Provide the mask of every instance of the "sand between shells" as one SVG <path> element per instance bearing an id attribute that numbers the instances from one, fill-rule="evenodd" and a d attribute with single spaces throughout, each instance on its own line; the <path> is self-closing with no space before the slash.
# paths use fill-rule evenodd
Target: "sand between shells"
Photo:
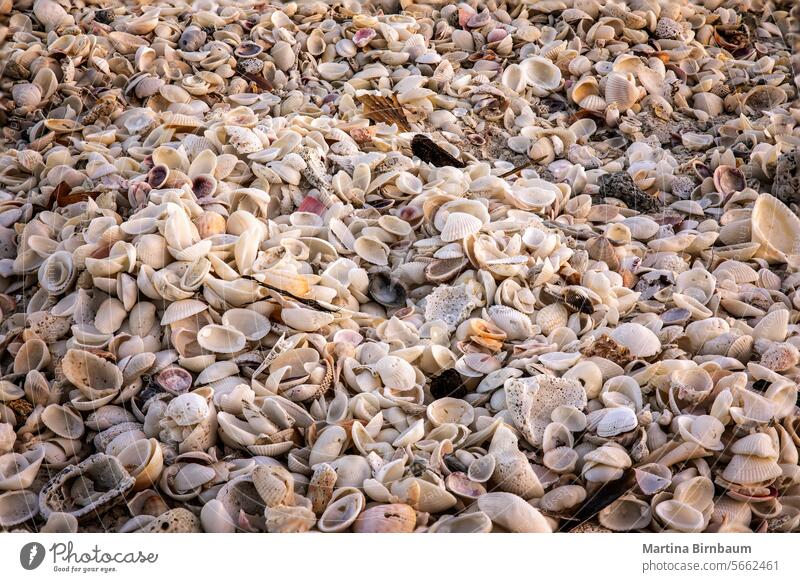
<path id="1" fill-rule="evenodd" d="M 797 401 L 800 354 L 800 152 L 800 110 L 795 79 L 798 4 L 758 0 L 565 0 L 451 3 L 429 0 L 264 3 L 214 0 L 95 3 L 66 0 L 0 0 L 0 127 L 0 527 L 3 531 L 228 532 L 535 532 L 570 531 L 788 532 L 800 529 L 800 418 Z"/>

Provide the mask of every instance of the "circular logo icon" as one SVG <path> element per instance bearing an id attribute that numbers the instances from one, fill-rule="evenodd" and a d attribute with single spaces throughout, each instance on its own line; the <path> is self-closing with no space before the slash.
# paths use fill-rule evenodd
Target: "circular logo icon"
<path id="1" fill-rule="evenodd" d="M 45 548 L 41 543 L 35 542 L 30 542 L 23 546 L 20 552 L 20 563 L 25 570 L 33 570 L 39 567 L 42 563 L 45 557 Z"/>

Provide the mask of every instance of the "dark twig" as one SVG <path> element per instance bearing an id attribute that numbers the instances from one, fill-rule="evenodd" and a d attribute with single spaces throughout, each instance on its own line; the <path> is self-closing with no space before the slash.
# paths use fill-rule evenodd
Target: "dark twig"
<path id="1" fill-rule="evenodd" d="M 242 278 L 252 281 L 265 288 L 277 293 L 282 296 L 287 296 L 293 300 L 303 304 L 314 309 L 331 313 L 339 312 L 339 309 L 331 309 L 312 299 L 301 298 L 289 292 L 270 285 L 260 281 L 249 275 L 241 275 Z"/>

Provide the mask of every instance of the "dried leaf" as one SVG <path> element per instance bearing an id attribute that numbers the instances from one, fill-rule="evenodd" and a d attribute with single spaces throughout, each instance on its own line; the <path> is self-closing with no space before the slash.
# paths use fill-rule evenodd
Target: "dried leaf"
<path id="1" fill-rule="evenodd" d="M 458 168 L 464 168 L 465 164 L 434 143 L 431 139 L 422 134 L 416 134 L 413 138 L 411 144 L 412 152 L 423 161 L 437 167 L 450 166 Z"/>
<path id="2" fill-rule="evenodd" d="M 275 87 L 274 87 L 272 83 L 270 82 L 260 74 L 253 75 L 249 73 L 241 72 L 242 77 L 250 82 L 255 84 L 258 88 L 264 91 L 273 91 Z"/>
<path id="3" fill-rule="evenodd" d="M 395 96 L 386 97 L 378 95 L 365 94 L 358 97 L 363 106 L 363 116 L 375 122 L 383 122 L 389 124 L 396 124 L 398 128 L 401 132 L 411 131 L 405 112 Z"/>

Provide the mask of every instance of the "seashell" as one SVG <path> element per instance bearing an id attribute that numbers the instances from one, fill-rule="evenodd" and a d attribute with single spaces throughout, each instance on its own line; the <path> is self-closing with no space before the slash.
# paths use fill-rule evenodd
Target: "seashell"
<path id="1" fill-rule="evenodd" d="M 717 191 L 728 197 L 737 192 L 739 192 L 746 188 L 746 181 L 741 171 L 734 167 L 722 165 L 716 168 L 713 177 L 715 186 Z"/>
<path id="2" fill-rule="evenodd" d="M 636 481 L 640 491 L 647 496 L 652 495 L 667 488 L 670 484 L 672 480 L 672 473 L 667 466 L 657 463 L 648 463 L 634 469 Z"/>
<path id="3" fill-rule="evenodd" d="M 156 378 L 156 382 L 167 392 L 174 395 L 182 395 L 188 391 L 192 384 L 192 378 L 190 373 L 186 370 L 178 366 L 169 366 L 158 372 Z"/>
<path id="4" fill-rule="evenodd" d="M 788 332 L 789 312 L 783 309 L 778 309 L 770 312 L 762 318 L 760 320 L 753 329 L 752 334 L 753 338 L 780 342 L 784 340 Z"/>
<path id="5" fill-rule="evenodd" d="M 101 526 L 123 532 L 552 531 L 563 520 L 577 531 L 791 531 L 797 529 L 799 340 L 798 173 L 796 93 L 789 78 L 795 10 L 762 2 L 546 2 L 540 5 L 379 1 L 371 8 L 303 2 L 277 7 L 203 0 L 185 18 L 178 8 L 122 3 L 111 8 L 52 0 L 0 1 L 10 48 L 4 54 L 6 117 L 0 152 L 0 341 L 5 365 L 0 382 L 0 529 L 73 533 Z"/>
<path id="6" fill-rule="evenodd" d="M 15 356 L 13 366 L 13 370 L 15 374 L 25 374 L 32 370 L 39 370 L 48 366 L 51 360 L 50 353 L 46 343 L 39 339 L 30 339 L 24 343 Z"/>
<path id="7" fill-rule="evenodd" d="M 56 251 L 45 260 L 38 269 L 38 277 L 40 285 L 52 295 L 60 295 L 66 292 L 74 282 L 77 276 L 77 272 L 72 255 L 65 251 Z"/>
<path id="8" fill-rule="evenodd" d="M 211 324 L 203 327 L 197 333 L 197 341 L 199 345 L 210 352 L 226 354 L 235 353 L 243 350 L 247 341 L 243 333 L 235 329 L 221 325 Z"/>
<path id="9" fill-rule="evenodd" d="M 724 426 L 717 418 L 707 415 L 703 415 L 695 418 L 688 416 L 681 416 L 677 418 L 680 433 L 687 442 L 694 442 L 709 450 L 721 450 L 723 446 L 720 439 L 724 431 Z"/>
<path id="10" fill-rule="evenodd" d="M 543 57 L 536 56 L 532 56 L 520 62 L 519 65 L 528 84 L 544 94 L 546 94 L 556 89 L 561 83 L 561 70 L 549 60 Z"/>
<path id="11" fill-rule="evenodd" d="M 0 456 L 0 490 L 5 491 L 23 490 L 30 487 L 36 478 L 45 456 L 45 450 L 40 447 L 21 453 L 8 452 Z"/>
<path id="12" fill-rule="evenodd" d="M 759 249 L 756 253 L 757 257 L 763 258 L 772 263 L 789 261 L 789 256 L 797 254 L 800 247 L 800 242 L 797 237 L 797 229 L 800 225 L 800 220 L 781 202 L 769 194 L 762 194 L 756 199 L 751 216 L 751 224 L 752 242 L 760 244 Z"/>
<path id="13" fill-rule="evenodd" d="M 675 500 L 665 500 L 655 506 L 655 513 L 663 524 L 672 529 L 682 532 L 698 532 L 703 530 L 705 526 L 705 519 L 702 513 L 688 504 Z"/>
<path id="14" fill-rule="evenodd" d="M 712 117 L 716 117 L 722 114 L 724 110 L 724 100 L 715 94 L 710 92 L 700 92 L 693 95 L 692 105 L 694 109 L 702 111 Z"/>
<path id="15" fill-rule="evenodd" d="M 474 410 L 469 404 L 460 399 L 446 397 L 435 400 L 432 404 L 427 407 L 426 413 L 428 418 L 434 426 L 438 427 L 448 423 L 452 423 L 466 425 L 470 425 L 474 418 Z"/>
<path id="16" fill-rule="evenodd" d="M 479 232 L 483 225 L 481 219 L 470 214 L 458 212 L 454 212 L 449 214 L 441 233 L 441 237 L 444 242 L 451 242 L 464 239 Z"/>
<path id="17" fill-rule="evenodd" d="M 523 533 L 549 533 L 553 530 L 540 512 L 515 495 L 503 492 L 493 492 L 481 496 L 477 501 L 478 508 L 490 518 L 492 522 L 510 532 Z"/>
<path id="18" fill-rule="evenodd" d="M 370 263 L 380 266 L 386 266 L 388 263 L 389 248 L 386 244 L 374 237 L 370 236 L 363 236 L 356 239 L 354 245 L 354 249 L 358 256 Z"/>
<path id="19" fill-rule="evenodd" d="M 375 365 L 375 370 L 379 375 L 384 386 L 392 389 L 403 390 L 409 390 L 416 384 L 416 375 L 412 366 L 405 360 L 396 356 L 387 355 L 380 359 Z"/>
<path id="20" fill-rule="evenodd" d="M 541 328 L 543 335 L 548 335 L 557 329 L 561 328 L 566 326 L 569 314 L 566 307 L 561 303 L 553 303 L 539 310 L 536 315 L 536 324 Z"/>
<path id="21" fill-rule="evenodd" d="M 699 367 L 695 367 L 676 371 L 672 373 L 671 388 L 675 390 L 677 398 L 695 404 L 700 402 L 706 398 L 714 387 L 712 378 L 705 370 Z"/>
<path id="22" fill-rule="evenodd" d="M 615 342 L 629 349 L 632 356 L 645 358 L 651 357 L 657 354 L 661 351 L 661 343 L 656 335 L 647 328 L 640 324 L 634 323 L 625 323 L 615 328 L 610 335 Z"/>
<path id="23" fill-rule="evenodd" d="M 331 62 L 327 63 L 322 63 L 317 66 L 317 71 L 322 79 L 329 81 L 335 81 L 343 78 L 352 72 L 349 66 L 345 63 L 338 63 Z"/>
<path id="24" fill-rule="evenodd" d="M 192 426 L 200 422 L 208 416 L 209 412 L 209 407 L 206 399 L 202 396 L 196 393 L 185 393 L 177 396 L 170 401 L 164 415 L 178 426 Z"/>
<path id="25" fill-rule="evenodd" d="M 365 502 L 363 494 L 356 491 L 354 492 L 338 495 L 336 499 L 332 500 L 325 510 L 317 523 L 317 527 L 324 532 L 341 532 L 346 530 L 352 526 L 363 511 Z"/>
<path id="26" fill-rule="evenodd" d="M 247 309 L 238 309 L 234 308 L 225 312 L 222 317 L 222 325 L 232 328 L 242 333 L 247 341 L 258 341 L 265 337 L 271 330 L 271 325 L 265 316 L 255 311 Z"/>
<path id="27" fill-rule="evenodd" d="M 140 439 L 126 446 L 116 457 L 129 474 L 135 478 L 134 490 L 140 491 L 156 484 L 164 466 L 163 451 L 158 441 L 154 439 Z"/>
<path id="28" fill-rule="evenodd" d="M 308 531 L 314 524 L 316 520 L 312 511 L 306 507 L 300 506 L 290 506 L 283 505 L 273 508 L 267 508 L 266 513 L 266 519 L 267 531 L 271 533 L 296 533 Z"/>
<path id="29" fill-rule="evenodd" d="M 612 437 L 635 429 L 638 424 L 634 411 L 627 407 L 623 406 L 614 408 L 607 409 L 606 414 L 603 415 L 595 430 L 600 437 Z"/>
<path id="30" fill-rule="evenodd" d="M 456 516 L 445 517 L 434 524 L 428 529 L 428 533 L 490 533 L 492 526 L 492 522 L 486 514 L 480 511 L 468 514 L 464 514 Z"/>
<path id="31" fill-rule="evenodd" d="M 304 308 L 289 308 L 281 311 L 281 316 L 285 324 L 300 331 L 314 332 L 327 325 L 333 321 L 333 316 L 327 313 L 315 311 Z"/>
<path id="32" fill-rule="evenodd" d="M 469 480 L 479 483 L 484 483 L 488 481 L 494 472 L 496 464 L 496 458 L 492 455 L 487 455 L 473 461 L 469 466 L 468 474 Z"/>
<path id="33" fill-rule="evenodd" d="M 78 439 L 84 434 L 84 423 L 82 417 L 72 409 L 68 407 L 55 404 L 50 404 L 42 411 L 40 419 L 43 424 L 57 435 L 64 438 L 71 439 Z"/>
<path id="34" fill-rule="evenodd" d="M 201 531 L 200 524 L 200 520 L 193 513 L 186 509 L 182 508 L 178 508 L 167 511 L 160 515 L 147 526 L 142 533 L 196 533 Z"/>
<path id="35" fill-rule="evenodd" d="M 651 510 L 649 504 L 631 495 L 624 495 L 602 509 L 598 515 L 598 520 L 603 526 L 615 531 L 629 531 L 641 529 L 649 525 L 651 518 Z"/>
<path id="36" fill-rule="evenodd" d="M 205 504 L 202 509 L 200 515 L 200 521 L 204 532 L 209 533 L 233 533 L 236 529 L 236 524 L 233 519 L 229 516 L 222 502 L 217 499 L 212 499 Z"/>
<path id="37" fill-rule="evenodd" d="M 66 354 L 61 363 L 62 369 L 66 379 L 85 394 L 91 396 L 99 396 L 109 392 L 115 392 L 121 388 L 123 379 L 121 371 L 116 366 L 92 353 L 80 350 L 70 349 Z"/>
<path id="38" fill-rule="evenodd" d="M 616 104 L 620 111 L 624 111 L 632 107 L 639 100 L 639 93 L 635 83 L 631 75 L 614 72 L 609 75 L 606 79 L 605 88 L 605 101 L 609 104 Z"/>
<path id="39" fill-rule="evenodd" d="M 28 490 L 16 490 L 14 491 L 6 491 L 0 494 L 0 527 L 9 528 L 23 523 L 35 517 L 38 511 L 37 497 L 35 493 Z"/>
<path id="40" fill-rule="evenodd" d="M 416 522 L 416 511 L 408 505 L 395 503 L 374 506 L 362 512 L 355 521 L 353 525 L 353 531 L 357 533 L 411 533 L 414 529 Z"/>
<path id="41" fill-rule="evenodd" d="M 78 532 L 78 523 L 75 517 L 69 514 L 56 512 L 51 514 L 44 526 L 39 530 L 43 533 L 52 533 L 73 534 Z"/>

